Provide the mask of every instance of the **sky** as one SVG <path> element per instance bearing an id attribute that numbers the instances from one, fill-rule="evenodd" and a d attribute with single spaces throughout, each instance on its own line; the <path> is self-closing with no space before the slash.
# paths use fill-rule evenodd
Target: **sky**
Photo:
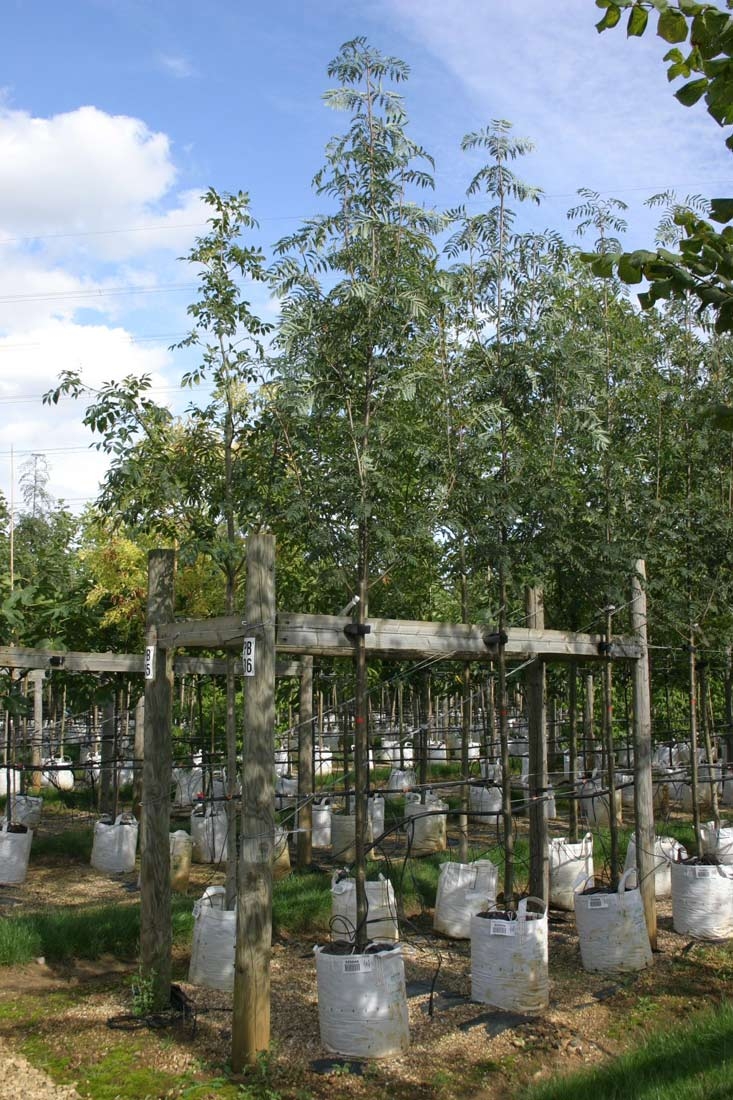
<path id="1" fill-rule="evenodd" d="M 0 492 L 22 509 L 19 481 L 24 464 L 42 454 L 50 472 L 49 492 L 77 512 L 96 496 L 106 461 L 82 421 L 85 403 L 68 399 L 48 408 L 40 401 L 64 369 L 78 370 L 90 388 L 132 374 L 150 374 L 155 397 L 181 409 L 180 377 L 191 363 L 169 347 L 189 331 L 185 308 L 195 297 L 195 271 L 182 258 L 206 227 L 201 195 L 207 189 L 248 192 L 259 228 L 254 238 L 271 258 L 273 244 L 324 205 L 310 187 L 328 139 L 343 130 L 346 120 L 321 102 L 331 83 L 326 68 L 344 42 L 360 34 L 384 53 L 398 56 L 410 66 L 410 80 L 402 86 L 411 136 L 436 158 L 434 206 L 457 206 L 481 159 L 460 151 L 461 137 L 495 119 L 506 119 L 536 146 L 515 170 L 545 193 L 540 206 L 522 211 L 517 228 L 554 229 L 578 241 L 566 214 L 583 186 L 628 203 L 626 248 L 651 246 L 657 217 L 643 201 L 664 189 L 713 197 L 733 194 L 733 162 L 703 104 L 685 110 L 673 97 L 662 59 L 669 46 L 650 31 L 641 39 L 627 39 L 622 27 L 599 35 L 593 26 L 603 13 L 589 0 L 210 0 L 4 0 L 0 52 Z M 266 319 L 276 320 L 278 304 L 260 286 L 247 295 Z"/>

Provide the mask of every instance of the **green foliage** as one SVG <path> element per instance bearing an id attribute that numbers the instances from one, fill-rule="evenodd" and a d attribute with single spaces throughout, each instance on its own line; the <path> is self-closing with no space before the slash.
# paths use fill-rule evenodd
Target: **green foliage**
<path id="1" fill-rule="evenodd" d="M 597 275 L 608 278 L 616 270 L 621 279 L 632 284 L 648 279 L 651 288 L 638 296 L 642 306 L 648 309 L 659 300 L 695 297 L 702 312 L 709 306 L 714 314 L 717 332 L 733 332 L 733 229 L 726 224 L 733 219 L 733 199 L 713 199 L 710 206 L 710 222 L 692 210 L 679 209 L 674 218 L 683 233 L 677 254 L 659 247 L 655 252 L 640 250 L 630 253 L 619 252 L 600 258 L 587 257 Z M 606 10 L 597 27 L 601 32 L 618 24 L 623 10 L 628 8 L 627 34 L 640 37 L 646 29 L 650 12 L 657 10 L 657 35 L 674 46 L 665 56 L 669 81 L 684 77 L 686 81 L 674 94 L 683 106 L 692 106 L 704 97 L 709 115 L 722 127 L 733 126 L 733 19 L 727 10 L 713 4 L 682 0 L 678 5 L 662 0 L 596 0 Z M 686 55 L 676 46 L 680 43 L 690 43 Z M 713 221 L 727 225 L 722 232 L 713 225 Z M 727 148 L 733 149 L 732 133 L 726 140 Z"/>

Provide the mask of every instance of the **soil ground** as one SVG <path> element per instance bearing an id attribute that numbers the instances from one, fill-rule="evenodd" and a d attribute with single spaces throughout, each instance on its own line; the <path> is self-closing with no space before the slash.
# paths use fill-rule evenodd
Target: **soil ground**
<path id="1" fill-rule="evenodd" d="M 729 945 L 692 944 L 672 931 L 670 902 L 659 902 L 659 948 L 650 969 L 631 975 L 590 974 L 582 969 L 573 914 L 550 913 L 550 1008 L 534 1019 L 513 1016 L 470 1001 L 470 944 L 434 936 L 429 912 L 413 913 L 409 934 L 403 943 L 410 1023 L 410 1049 L 402 1055 L 376 1062 L 350 1063 L 325 1053 L 320 1043 L 313 949 L 315 938 L 279 936 L 272 946 L 272 1051 L 255 1074 L 235 1083 L 226 1071 L 231 1045 L 231 996 L 187 984 L 187 952 L 176 951 L 173 977 L 192 1001 L 193 1016 L 165 1029 L 113 1026 L 131 1010 L 130 979 L 137 965 L 111 958 L 53 966 L 40 959 L 30 965 L 0 970 L 0 1100 L 103 1100 L 190 1097 L 195 1100 L 240 1096 L 265 1100 L 323 1100 L 336 1097 L 418 1100 L 460 1098 L 495 1100 L 519 1097 L 526 1084 L 614 1057 L 653 1028 L 682 1020 L 731 994 L 733 951 Z M 0 915 L 49 907 L 130 904 L 137 900 L 136 875 L 107 878 L 77 860 L 56 856 L 32 861 L 24 886 L 0 888 Z M 206 885 L 224 881 L 220 870 L 196 866 L 188 890 L 192 904 Z M 62 823 L 46 816 L 40 829 L 64 827 Z"/>

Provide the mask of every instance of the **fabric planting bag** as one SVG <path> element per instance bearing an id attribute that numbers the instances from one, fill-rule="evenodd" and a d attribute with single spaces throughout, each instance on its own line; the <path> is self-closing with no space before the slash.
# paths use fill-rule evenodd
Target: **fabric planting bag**
<path id="1" fill-rule="evenodd" d="M 528 1015 L 541 1012 L 549 1003 L 548 946 L 547 906 L 538 898 L 526 898 L 520 901 L 516 914 L 504 911 L 479 913 L 471 918 L 471 999 L 504 1010 Z M 528 911 L 529 902 L 533 904 L 541 911 L 533 914 Z"/>
<path id="2" fill-rule="evenodd" d="M 27 826 L 28 828 L 35 829 L 40 825 L 43 806 L 43 797 L 17 794 L 10 797 L 11 808 L 11 820 L 15 823 Z"/>
<path id="3" fill-rule="evenodd" d="M 134 870 L 138 835 L 138 823 L 132 814 L 120 814 L 113 823 L 100 820 L 95 823 L 91 859 L 91 866 L 97 870 L 112 874 L 129 873 Z"/>
<path id="4" fill-rule="evenodd" d="M 469 939 L 471 932 L 471 917 L 482 910 L 495 907 L 498 881 L 498 870 L 490 860 L 481 860 L 466 864 L 449 861 L 440 866 L 433 925 L 434 930 L 454 939 Z"/>
<path id="5" fill-rule="evenodd" d="M 229 910 L 225 909 L 225 889 L 219 885 L 207 888 L 193 907 L 194 927 L 188 980 L 192 984 L 232 993 L 234 986 L 236 927 L 236 909 Z"/>
<path id="6" fill-rule="evenodd" d="M 671 869 L 673 929 L 680 934 L 703 940 L 721 940 L 733 937 L 733 867 L 700 864 L 699 860 L 693 859 L 684 862 L 672 863 Z"/>
<path id="7" fill-rule="evenodd" d="M 414 855 L 422 855 L 447 850 L 447 816 L 448 804 L 444 802 L 428 791 L 424 805 L 419 800 L 419 795 L 407 795 L 405 807 L 405 823 L 409 851 Z"/>
<path id="8" fill-rule="evenodd" d="M 654 855 L 655 895 L 658 899 L 671 897 L 671 863 L 687 858 L 687 851 L 675 838 L 666 836 L 655 836 Z M 637 886 L 636 869 L 636 845 L 635 836 L 631 836 L 627 850 L 624 867 L 624 871 L 633 870 L 634 872 L 629 879 L 629 885 Z"/>
<path id="9" fill-rule="evenodd" d="M 702 855 L 711 857 L 721 864 L 728 866 L 733 865 L 733 828 L 728 825 L 716 825 L 714 820 L 701 825 L 702 841 Z"/>
<path id="10" fill-rule="evenodd" d="M 627 888 L 631 876 L 636 877 L 636 869 L 623 873 L 615 892 L 583 892 L 575 895 L 575 915 L 583 967 L 589 971 L 635 972 L 652 964 L 652 954 L 640 891 L 636 888 Z"/>
<path id="11" fill-rule="evenodd" d="M 379 945 L 365 953 L 344 953 L 332 945 L 315 947 L 320 1032 L 322 1045 L 330 1052 L 352 1058 L 383 1058 L 400 1054 L 409 1047 L 409 1030 L 404 965 L 400 944 L 385 946 Z"/>
<path id="12" fill-rule="evenodd" d="M 556 838 L 549 841 L 550 907 L 573 912 L 575 903 L 575 894 L 583 890 L 588 880 L 592 878 L 594 873 L 593 854 L 593 838 L 589 831 L 579 842 L 570 842 L 569 838 Z"/>
<path id="13" fill-rule="evenodd" d="M 377 881 L 366 882 L 367 910 L 366 934 L 370 941 L 395 942 L 399 940 L 399 935 L 395 895 L 391 882 L 380 875 Z M 354 942 L 356 927 L 356 881 L 341 870 L 333 873 L 331 886 L 332 906 L 331 928 L 333 939 L 342 941 Z"/>
<path id="14" fill-rule="evenodd" d="M 0 885 L 19 885 L 25 882 L 33 836 L 33 831 L 25 825 L 9 825 L 8 821 L 4 818 L 0 832 Z"/>

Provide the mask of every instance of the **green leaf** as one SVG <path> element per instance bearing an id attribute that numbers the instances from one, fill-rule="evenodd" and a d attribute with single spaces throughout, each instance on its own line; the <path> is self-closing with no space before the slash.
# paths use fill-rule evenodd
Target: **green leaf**
<path id="1" fill-rule="evenodd" d="M 695 0 L 678 0 L 678 5 L 682 13 L 687 16 L 694 16 L 698 14 L 703 10 L 703 6 Z"/>
<path id="2" fill-rule="evenodd" d="M 640 265 L 637 263 L 633 254 L 624 253 L 619 260 L 618 269 L 618 275 L 623 282 L 630 285 L 637 284 L 642 281 L 642 273 Z"/>
<path id="3" fill-rule="evenodd" d="M 684 15 L 678 10 L 668 9 L 660 13 L 657 28 L 657 35 L 669 43 L 673 43 L 686 41 L 688 32 L 688 25 Z"/>
<path id="4" fill-rule="evenodd" d="M 729 198 L 717 198 L 710 201 L 710 216 L 712 220 L 723 224 L 733 220 L 733 199 Z"/>
<path id="5" fill-rule="evenodd" d="M 595 254 L 591 266 L 593 274 L 602 278 L 608 278 L 613 276 L 615 268 L 621 257 L 621 254 L 616 252 L 612 253 L 611 252 L 600 255 Z"/>
<path id="6" fill-rule="evenodd" d="M 615 26 L 619 23 L 621 16 L 621 9 L 616 3 L 610 3 L 602 19 L 596 24 L 596 28 L 599 33 Z"/>
<path id="7" fill-rule="evenodd" d="M 733 431 L 733 408 L 720 404 L 716 404 L 705 410 L 705 417 L 711 421 L 713 427 L 719 430 L 730 432 Z"/>
<path id="8" fill-rule="evenodd" d="M 681 87 L 674 95 L 683 106 L 691 106 L 699 100 L 708 88 L 709 81 L 704 77 L 689 82 Z"/>
<path id="9" fill-rule="evenodd" d="M 634 6 L 630 13 L 627 25 L 627 36 L 641 36 L 646 29 L 648 22 L 648 11 L 642 7 Z"/>

